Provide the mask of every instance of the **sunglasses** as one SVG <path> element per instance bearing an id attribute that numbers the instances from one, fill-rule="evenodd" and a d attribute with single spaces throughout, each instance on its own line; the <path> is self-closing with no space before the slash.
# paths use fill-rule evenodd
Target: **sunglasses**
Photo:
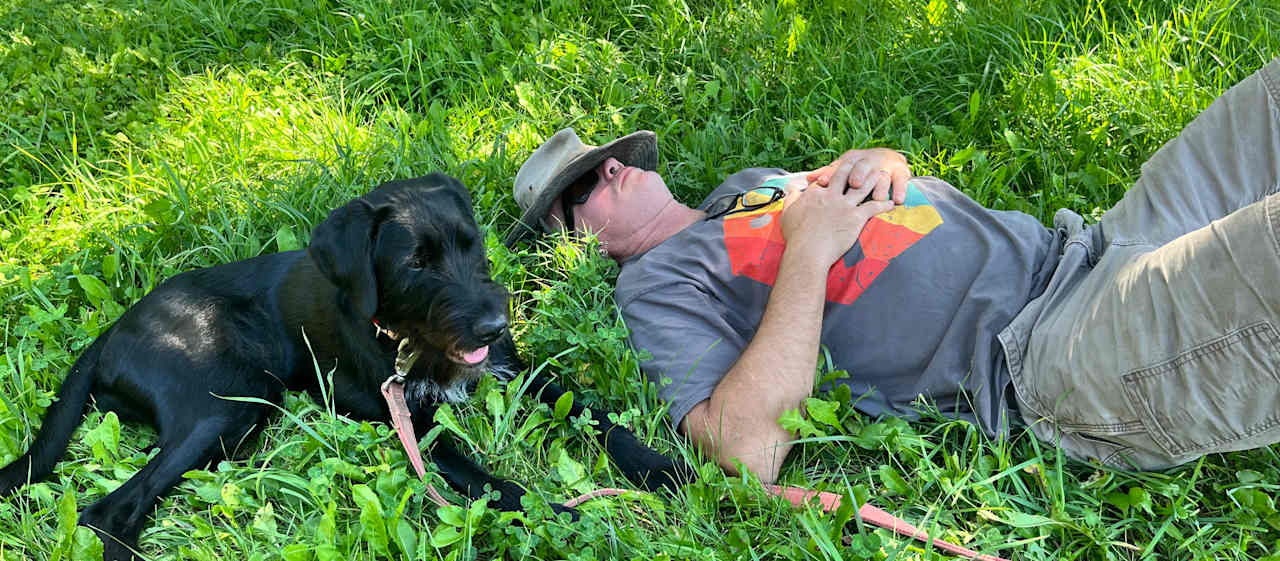
<path id="1" fill-rule="evenodd" d="M 751 211 L 765 207 L 785 197 L 785 192 L 781 187 L 765 186 L 744 192 L 725 195 L 717 198 L 706 206 L 706 220 L 718 218 L 734 213 Z"/>
<path id="2" fill-rule="evenodd" d="M 587 202 L 598 183 L 598 175 L 594 169 L 581 176 L 572 183 L 561 193 L 560 200 L 566 228 L 572 232 L 575 228 L 575 221 L 573 211 L 573 207 Z"/>

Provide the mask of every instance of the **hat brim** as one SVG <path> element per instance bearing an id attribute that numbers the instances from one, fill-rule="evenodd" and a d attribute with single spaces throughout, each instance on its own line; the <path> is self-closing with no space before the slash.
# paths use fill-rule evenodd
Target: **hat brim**
<path id="1" fill-rule="evenodd" d="M 505 243 L 509 247 L 531 236 L 553 231 L 554 227 L 547 219 L 547 215 L 565 189 L 581 176 L 593 170 L 611 156 L 624 164 L 650 171 L 657 170 L 656 134 L 651 131 L 638 131 L 577 155 L 556 172 L 539 193 L 507 238 Z"/>

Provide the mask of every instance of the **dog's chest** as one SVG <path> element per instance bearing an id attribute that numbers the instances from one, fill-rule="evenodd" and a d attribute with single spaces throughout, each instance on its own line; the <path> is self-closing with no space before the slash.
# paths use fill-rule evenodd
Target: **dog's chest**
<path id="1" fill-rule="evenodd" d="M 501 381 L 506 382 L 513 378 L 516 373 L 505 367 L 489 361 L 474 367 L 459 369 L 448 377 L 448 382 L 441 384 L 433 376 L 407 378 L 405 386 L 406 399 L 423 404 L 440 403 L 459 403 L 468 400 L 474 383 L 486 372 L 491 372 Z"/>
<path id="2" fill-rule="evenodd" d="M 482 369 L 476 368 L 474 373 L 468 372 L 451 377 L 448 383 L 442 384 L 430 377 L 424 378 L 410 378 L 405 385 L 407 399 L 423 404 L 428 404 L 445 402 L 452 403 L 459 403 L 464 401 L 469 397 L 471 384 L 483 373 Z"/>

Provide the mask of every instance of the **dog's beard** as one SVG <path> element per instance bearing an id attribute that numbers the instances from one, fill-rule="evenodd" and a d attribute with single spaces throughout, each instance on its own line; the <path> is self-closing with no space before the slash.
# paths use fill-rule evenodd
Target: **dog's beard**
<path id="1" fill-rule="evenodd" d="M 460 403 L 466 401 L 470 396 L 472 384 L 478 380 L 486 371 L 491 371 L 500 381 L 509 381 L 518 373 L 503 366 L 498 366 L 485 360 L 484 364 L 468 368 L 459 367 L 449 379 L 443 384 L 430 376 L 411 378 L 406 378 L 406 398 L 426 404 L 435 403 Z"/>
<path id="2" fill-rule="evenodd" d="M 425 361 L 435 367 L 442 360 L 461 370 L 476 369 L 484 369 L 490 362 L 489 358 L 490 349 L 489 345 L 474 346 L 465 344 L 457 336 L 444 336 L 420 333 L 405 336 L 410 341 L 415 353 L 419 353 L 423 356 L 438 359 Z"/>
<path id="3" fill-rule="evenodd" d="M 403 335 L 414 338 L 414 344 L 424 351 L 432 350 L 463 368 L 482 367 L 488 362 L 488 354 L 491 350 L 487 341 L 478 338 L 474 332 L 475 324 L 481 319 L 476 309 L 486 309 L 494 306 L 489 298 L 479 298 L 474 290 L 459 290 L 460 283 L 450 283 L 449 288 L 438 287 L 430 291 L 430 297 L 407 298 L 395 315 L 404 318 L 418 318 L 418 321 L 406 321 Z"/>
<path id="4" fill-rule="evenodd" d="M 482 360 L 471 364 L 458 362 L 452 357 L 443 356 L 439 349 L 420 347 L 420 339 L 406 335 L 398 345 L 395 367 L 397 373 L 406 377 L 406 397 L 424 403 L 448 402 L 453 403 L 463 402 L 469 397 L 471 385 L 483 375 L 490 363 L 487 356 Z M 418 375 L 413 374 L 416 366 Z"/>
<path id="5" fill-rule="evenodd" d="M 449 283 L 394 299 L 382 317 L 395 338 L 402 340 L 397 360 L 397 370 L 406 377 L 406 397 L 424 402 L 460 402 L 466 400 L 474 383 L 494 365 L 490 342 L 476 337 L 474 326 L 483 315 L 476 310 L 492 309 L 497 306 L 492 300 L 495 295 L 477 291 L 475 284 Z M 416 363 L 409 365 L 402 364 L 406 352 L 416 354 Z M 501 378 L 510 375 L 504 372 L 498 374 Z"/>
<path id="6" fill-rule="evenodd" d="M 470 385 L 472 380 L 479 377 L 478 373 L 474 378 L 469 376 L 456 376 L 452 378 L 447 386 L 442 386 L 431 378 L 419 378 L 407 380 L 406 389 L 407 398 L 424 404 L 439 403 L 460 403 L 466 401 L 470 394 Z M 483 370 L 475 369 L 482 374 Z"/>

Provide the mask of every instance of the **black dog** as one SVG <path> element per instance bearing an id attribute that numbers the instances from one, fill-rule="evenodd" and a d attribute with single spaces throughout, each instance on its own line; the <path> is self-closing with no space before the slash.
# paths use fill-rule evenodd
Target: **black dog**
<path id="1" fill-rule="evenodd" d="M 490 279 L 483 241 L 464 185 L 445 174 L 433 174 L 422 178 L 390 182 L 334 211 L 315 229 L 309 249 L 269 255 L 177 275 L 150 292 L 96 339 L 71 368 L 28 453 L 0 471 L 0 496 L 48 475 L 65 448 L 92 395 L 100 409 L 116 411 L 121 418 L 149 422 L 157 428 L 159 453 L 130 480 L 82 512 L 79 523 L 95 530 L 103 538 L 106 560 L 132 559 L 141 527 L 157 501 L 189 470 L 206 465 L 262 425 L 269 408 L 223 397 L 248 395 L 279 404 L 285 390 L 304 389 L 319 395 L 309 344 L 323 370 L 334 367 L 333 398 L 338 411 L 356 419 L 387 420 L 389 414 L 378 388 L 395 370 L 398 339 L 407 339 L 418 355 L 405 384 L 416 433 L 423 435 L 439 402 L 463 399 L 478 376 L 487 370 L 505 378 L 526 369 L 507 330 L 507 293 Z M 673 487 L 690 471 L 642 445 L 632 433 L 597 414 L 602 443 L 629 480 L 645 488 Z M 440 438 L 430 454 L 450 486 L 472 498 L 482 495 L 486 484 L 502 493 L 496 508 L 517 511 L 524 490 L 512 482 L 496 479 Z M 530 387 L 542 400 L 553 404 L 563 391 L 540 375 Z M 570 414 L 579 415 L 583 409 L 576 404 Z"/>

